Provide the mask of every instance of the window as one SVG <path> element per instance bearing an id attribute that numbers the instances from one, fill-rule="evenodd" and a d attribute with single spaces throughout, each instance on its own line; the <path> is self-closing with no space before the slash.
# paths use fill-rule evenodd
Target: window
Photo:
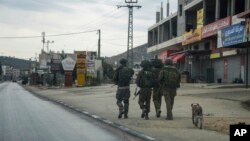
<path id="1" fill-rule="evenodd" d="M 179 16 L 182 16 L 182 5 L 179 5 Z"/>

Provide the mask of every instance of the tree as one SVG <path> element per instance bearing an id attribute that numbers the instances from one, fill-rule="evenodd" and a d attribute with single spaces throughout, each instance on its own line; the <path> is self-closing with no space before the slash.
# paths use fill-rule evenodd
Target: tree
<path id="1" fill-rule="evenodd" d="M 107 63 L 104 61 L 103 62 L 102 66 L 103 64 L 103 75 L 110 79 L 114 78 L 113 77 L 114 71 L 111 65 Z"/>

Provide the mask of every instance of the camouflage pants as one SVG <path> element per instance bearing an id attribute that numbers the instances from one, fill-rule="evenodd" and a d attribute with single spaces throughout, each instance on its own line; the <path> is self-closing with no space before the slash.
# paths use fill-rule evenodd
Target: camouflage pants
<path id="1" fill-rule="evenodd" d="M 116 95 L 117 103 L 117 104 L 119 108 L 119 113 L 124 112 L 125 115 L 127 115 L 129 110 L 129 105 L 130 91 L 129 87 L 120 87 L 120 88 L 118 87 Z"/>
<path id="2" fill-rule="evenodd" d="M 162 97 L 162 91 L 158 90 L 161 88 L 159 87 L 154 87 L 153 90 L 153 100 L 155 107 L 156 114 L 159 110 L 160 112 L 161 107 Z"/>
<path id="3" fill-rule="evenodd" d="M 176 95 L 176 89 L 163 89 L 163 95 L 165 99 L 167 112 L 167 118 L 169 118 L 169 119 L 173 118 L 172 110 L 173 108 L 174 103 L 174 99 Z"/>
<path id="4" fill-rule="evenodd" d="M 141 109 L 146 109 L 149 114 L 150 111 L 150 104 L 151 100 L 150 102 L 151 98 L 151 88 L 141 88 L 140 91 L 139 99 L 138 103 L 139 103 Z"/>

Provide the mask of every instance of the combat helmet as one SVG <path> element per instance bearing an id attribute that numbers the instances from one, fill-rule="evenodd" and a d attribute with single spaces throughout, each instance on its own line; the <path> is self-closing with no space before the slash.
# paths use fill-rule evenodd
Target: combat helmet
<path id="1" fill-rule="evenodd" d="M 120 64 L 122 65 L 126 65 L 128 61 L 126 60 L 128 59 L 123 58 L 121 59 L 120 60 Z"/>
<path id="2" fill-rule="evenodd" d="M 154 67 L 157 68 L 162 68 L 164 64 L 163 63 L 161 59 L 153 59 L 151 62 Z"/>
<path id="3" fill-rule="evenodd" d="M 164 63 L 164 64 L 169 66 L 173 66 L 173 62 L 172 59 L 167 58 Z"/>
<path id="4" fill-rule="evenodd" d="M 148 60 L 143 60 L 140 65 L 143 69 L 150 69 L 152 65 L 151 64 Z"/>

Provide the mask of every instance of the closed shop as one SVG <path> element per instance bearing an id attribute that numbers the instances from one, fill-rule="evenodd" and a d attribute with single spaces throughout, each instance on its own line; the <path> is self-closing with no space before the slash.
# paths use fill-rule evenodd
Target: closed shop
<path id="1" fill-rule="evenodd" d="M 230 83 L 233 82 L 237 77 L 238 79 L 241 78 L 241 64 L 240 57 L 238 54 L 237 56 L 233 56 L 227 57 L 228 63 L 228 81 L 226 81 Z"/>
<path id="2" fill-rule="evenodd" d="M 223 64 L 225 63 L 222 61 L 225 61 L 221 58 L 217 59 L 213 59 L 212 62 L 214 70 L 214 80 L 217 82 L 222 82 L 223 78 L 224 70 L 223 66 L 225 66 Z"/>

